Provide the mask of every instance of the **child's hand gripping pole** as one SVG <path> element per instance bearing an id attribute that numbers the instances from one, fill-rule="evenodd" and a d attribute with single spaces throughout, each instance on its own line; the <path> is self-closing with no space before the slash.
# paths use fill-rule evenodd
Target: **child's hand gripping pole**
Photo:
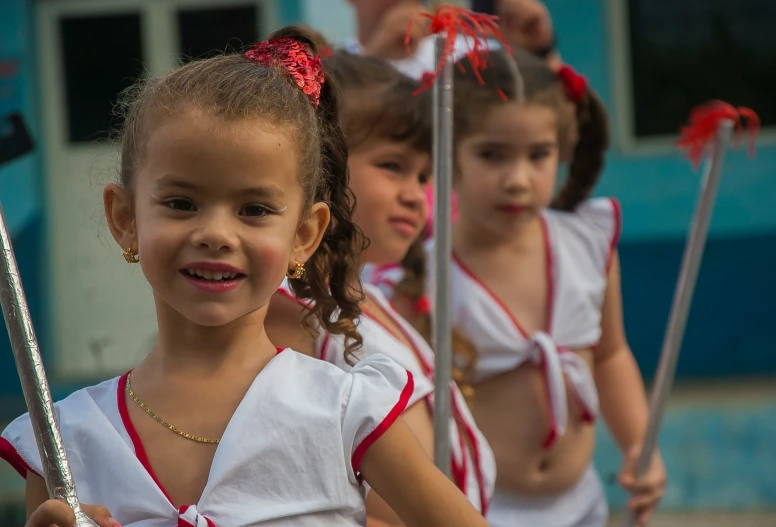
<path id="1" fill-rule="evenodd" d="M 89 519 L 80 507 L 55 415 L 51 396 L 19 273 L 6 223 L 0 205 L 0 301 L 23 390 L 41 456 L 45 476 L 50 497 L 64 500 L 75 513 L 77 527 L 98 527 L 96 523 Z"/>
<path id="2" fill-rule="evenodd" d="M 508 47 L 498 32 L 494 17 L 451 6 L 441 6 L 433 15 L 422 12 L 421 17 L 430 19 L 430 27 L 435 39 L 436 71 L 424 75 L 417 93 L 433 86 L 433 127 L 434 219 L 435 231 L 434 242 L 435 278 L 432 317 L 432 343 L 435 353 L 434 440 L 434 458 L 436 466 L 447 476 L 451 476 L 451 448 L 449 440 L 449 419 L 451 414 L 452 344 L 452 331 L 450 285 L 452 250 L 452 228 L 453 130 L 453 68 L 455 60 L 454 55 L 458 36 L 467 37 L 467 55 L 474 75 L 482 82 L 480 71 L 485 68 L 482 52 L 488 49 L 486 38 L 491 35 Z M 406 44 L 408 44 L 413 22 L 408 27 Z"/>
<path id="3" fill-rule="evenodd" d="M 688 150 L 689 156 L 695 167 L 699 165 L 705 150 L 710 149 L 710 158 L 706 165 L 702 182 L 700 195 L 682 260 L 679 278 L 677 283 L 654 386 L 651 393 L 649 419 L 636 468 L 636 479 L 642 478 L 649 468 L 657 443 L 658 434 L 665 411 L 668 397 L 674 380 L 677 362 L 710 224 L 726 152 L 731 140 L 734 127 L 741 131 L 741 117 L 747 118 L 752 144 L 760 121 L 751 110 L 743 108 L 736 109 L 729 105 L 716 101 L 693 110 L 689 125 L 683 128 L 679 146 Z M 624 527 L 635 527 L 637 523 L 635 512 L 628 509 L 624 515 Z"/>

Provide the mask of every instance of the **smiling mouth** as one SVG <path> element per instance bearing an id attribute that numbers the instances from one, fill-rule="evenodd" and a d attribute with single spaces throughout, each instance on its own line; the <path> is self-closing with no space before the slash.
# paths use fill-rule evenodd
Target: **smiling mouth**
<path id="1" fill-rule="evenodd" d="M 186 269 L 179 271 L 185 276 L 199 281 L 215 283 L 222 282 L 229 282 L 242 279 L 247 276 L 243 273 L 227 271 L 216 271 L 193 269 Z"/>

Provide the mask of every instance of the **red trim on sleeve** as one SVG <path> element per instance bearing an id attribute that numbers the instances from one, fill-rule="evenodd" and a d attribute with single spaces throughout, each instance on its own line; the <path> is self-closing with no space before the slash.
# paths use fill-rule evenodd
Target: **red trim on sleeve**
<path id="1" fill-rule="evenodd" d="M 0 458 L 8 463 L 21 477 L 26 479 L 28 472 L 32 472 L 40 477 L 43 477 L 29 465 L 10 442 L 4 438 L 0 437 Z"/>
<path id="2" fill-rule="evenodd" d="M 618 200 L 614 198 L 608 198 L 611 202 L 614 219 L 614 231 L 610 243 L 609 253 L 607 258 L 606 269 L 607 276 L 611 266 L 616 248 L 621 235 L 622 223 L 622 219 L 621 208 Z"/>
<path id="3" fill-rule="evenodd" d="M 354 473 L 358 474 L 362 459 L 366 452 L 393 424 L 405 410 L 414 390 L 414 380 L 411 372 L 407 371 L 408 380 L 400 395 L 399 400 L 383 420 L 355 449 L 352 455 L 351 462 Z"/>
<path id="4" fill-rule="evenodd" d="M 158 479 L 151 465 L 141 440 L 130 418 L 127 405 L 126 394 L 127 376 L 133 371 L 131 370 L 120 377 L 118 384 L 117 391 L 117 398 L 118 408 L 123 425 L 129 436 L 135 451 L 136 456 L 158 487 L 171 504 L 173 503 L 169 495 Z"/>

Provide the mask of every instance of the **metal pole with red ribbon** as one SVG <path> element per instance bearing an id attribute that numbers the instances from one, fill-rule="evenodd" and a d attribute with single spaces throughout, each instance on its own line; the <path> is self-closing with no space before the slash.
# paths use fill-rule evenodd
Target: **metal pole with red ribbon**
<path id="1" fill-rule="evenodd" d="M 453 84 L 454 53 L 459 36 L 467 38 L 467 55 L 473 74 L 481 80 L 480 71 L 484 66 L 481 52 L 487 50 L 487 36 L 494 36 L 503 41 L 498 33 L 494 16 L 470 12 L 463 8 L 446 5 L 438 8 L 434 14 L 423 13 L 419 16 L 430 19 L 430 28 L 435 40 L 436 70 L 423 76 L 418 92 L 433 87 L 433 101 L 434 249 L 435 278 L 432 317 L 432 344 L 435 354 L 434 437 L 434 459 L 437 467 L 451 477 L 451 457 L 450 432 L 452 364 L 453 360 L 450 284 L 452 252 L 452 190 L 453 168 Z M 407 32 L 407 45 L 412 25 L 412 21 Z"/>
<path id="2" fill-rule="evenodd" d="M 636 469 L 636 479 L 644 476 L 649 469 L 657 444 L 658 435 L 675 375 L 678 358 L 703 254 L 727 150 L 731 140 L 734 128 L 741 129 L 741 118 L 746 118 L 753 143 L 759 124 L 759 119 L 755 113 L 746 108 L 735 108 L 725 103 L 715 101 L 697 108 L 692 112 L 689 125 L 682 128 L 679 146 L 688 150 L 689 156 L 695 167 L 699 166 L 704 154 L 709 155 L 702 181 L 700 195 L 685 248 L 654 385 L 650 398 L 649 419 Z M 626 511 L 623 523 L 624 527 L 636 527 L 636 517 L 632 511 Z"/>

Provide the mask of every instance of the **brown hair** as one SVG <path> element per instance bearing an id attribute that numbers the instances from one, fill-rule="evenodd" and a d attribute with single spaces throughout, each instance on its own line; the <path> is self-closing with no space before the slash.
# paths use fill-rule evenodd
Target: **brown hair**
<path id="1" fill-rule="evenodd" d="M 331 209 L 331 221 L 320 245 L 307 263 L 305 277 L 288 281 L 298 297 L 314 299 L 307 317 L 315 317 L 328 333 L 345 335 L 347 356 L 361 345 L 362 340 L 354 321 L 361 315 L 360 302 L 363 298 L 356 261 L 365 244 L 364 236 L 352 220 L 356 201 L 348 188 L 347 149 L 338 121 L 338 101 L 336 85 L 326 73 L 317 110 L 282 66 L 262 66 L 237 54 L 190 62 L 162 77 L 145 79 L 123 94 L 119 105 L 126 115 L 120 141 L 120 185 L 131 190 L 151 129 L 163 118 L 193 108 L 199 109 L 218 119 L 233 121 L 245 119 L 266 119 L 295 134 L 294 140 L 299 149 L 300 183 L 303 190 L 305 212 L 316 202 L 326 202 Z M 309 45 L 313 53 L 318 53 L 313 37 L 299 27 L 287 27 L 273 33 L 270 38 L 289 37 Z"/>
<path id="2" fill-rule="evenodd" d="M 553 208 L 568 211 L 572 211 L 583 201 L 589 197 L 598 181 L 603 170 L 605 162 L 605 155 L 610 145 L 610 135 L 607 110 L 605 106 L 597 94 L 588 86 L 582 101 L 576 105 L 576 118 L 578 129 L 578 140 L 574 148 L 567 178 L 565 182 L 551 204 Z"/>
<path id="3" fill-rule="evenodd" d="M 528 52 L 517 48 L 512 48 L 513 56 L 503 49 L 491 50 L 486 58 L 489 67 L 482 73 L 484 85 L 479 83 L 470 72 L 471 68 L 466 57 L 460 60 L 466 71 L 456 68 L 454 99 L 455 143 L 475 132 L 486 114 L 493 108 L 506 102 L 517 102 L 542 105 L 554 110 L 558 117 L 558 131 L 562 158 L 571 160 L 568 176 L 552 203 L 551 207 L 566 210 L 574 210 L 578 204 L 589 196 L 598 180 L 604 165 L 605 153 L 609 145 L 609 129 L 605 107 L 596 94 L 588 87 L 583 101 L 576 105 L 576 121 L 579 139 L 575 145 L 571 144 L 573 120 L 568 108 L 568 102 L 561 79 L 543 60 Z"/>
<path id="4" fill-rule="evenodd" d="M 339 51 L 323 61 L 326 69 L 337 81 L 342 92 L 347 94 L 341 110 L 341 123 L 349 148 L 353 150 L 371 138 L 389 139 L 400 142 L 408 142 L 417 150 L 431 153 L 431 108 L 430 91 L 412 95 L 420 87 L 418 82 L 400 72 L 386 62 L 377 58 L 355 55 Z"/>

